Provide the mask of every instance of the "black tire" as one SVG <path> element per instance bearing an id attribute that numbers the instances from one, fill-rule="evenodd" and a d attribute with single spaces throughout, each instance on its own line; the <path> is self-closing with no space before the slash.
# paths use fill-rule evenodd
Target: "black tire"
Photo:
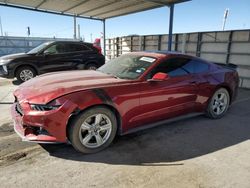
<path id="1" fill-rule="evenodd" d="M 230 96 L 228 90 L 224 88 L 220 88 L 218 89 L 217 89 L 212 97 L 209 102 L 208 107 L 207 105 L 206 115 L 210 118 L 214 119 L 218 119 L 224 116 L 227 111 L 229 107 L 230 101 Z M 224 101 L 218 102 L 218 99 L 223 95 L 225 96 Z"/>
<path id="2" fill-rule="evenodd" d="M 29 66 L 23 66 L 19 68 L 18 68 L 16 72 L 15 76 L 19 82 L 24 82 L 30 79 L 35 77 L 37 75 L 35 69 Z M 28 75 L 25 77 L 24 75 L 25 71 Z"/>
<path id="3" fill-rule="evenodd" d="M 104 149 L 110 145 L 115 137 L 117 129 L 117 122 L 116 117 L 113 112 L 106 108 L 102 107 L 94 107 L 81 113 L 75 117 L 69 126 L 69 139 L 73 147 L 78 151 L 86 154 L 91 153 L 95 153 Z M 111 128 L 110 132 L 106 132 L 102 130 L 98 130 L 96 131 L 100 131 L 97 133 L 95 132 L 96 128 L 94 128 L 94 127 L 96 123 L 96 116 L 101 114 L 103 116 L 100 121 L 99 127 L 102 127 L 103 122 L 107 124 L 104 124 L 104 126 L 108 124 L 107 121 L 108 120 L 104 118 L 108 118 L 109 120 L 108 122 L 111 123 Z M 82 124 L 89 120 L 94 121 L 92 125 L 91 121 L 86 124 L 91 127 L 94 130 L 92 130 L 86 129 L 85 131 L 85 126 Z M 102 144 L 98 146 L 97 136 L 99 139 L 99 135 L 102 139 L 100 140 L 104 141 Z M 92 138 L 87 142 L 85 144 L 84 140 L 89 140 L 85 138 Z M 106 133 L 109 136 L 105 138 Z M 82 127 L 84 127 L 84 130 L 82 130 Z"/>
<path id="4" fill-rule="evenodd" d="M 98 68 L 97 64 L 93 63 L 89 63 L 88 65 L 87 63 L 86 69 L 89 70 L 96 70 Z"/>

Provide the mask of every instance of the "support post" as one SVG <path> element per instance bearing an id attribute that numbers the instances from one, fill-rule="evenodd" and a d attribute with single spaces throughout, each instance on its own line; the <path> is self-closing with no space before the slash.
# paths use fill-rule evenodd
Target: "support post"
<path id="1" fill-rule="evenodd" d="M 231 49 L 232 41 L 233 31 L 230 31 L 228 42 L 227 50 L 226 63 L 227 64 L 229 64 L 229 61 Z"/>
<path id="2" fill-rule="evenodd" d="M 73 37 L 75 41 L 76 38 L 76 16 L 74 14 L 74 34 Z"/>
<path id="3" fill-rule="evenodd" d="M 162 50 L 161 49 L 161 43 L 162 35 L 159 35 L 158 38 L 158 51 Z"/>
<path id="4" fill-rule="evenodd" d="M 103 53 L 106 58 L 106 31 L 105 18 L 103 21 Z"/>
<path id="5" fill-rule="evenodd" d="M 78 24 L 78 40 L 81 40 L 80 28 L 80 24 Z"/>
<path id="6" fill-rule="evenodd" d="M 172 4 L 168 7 L 170 8 L 170 13 L 169 24 L 169 28 L 168 43 L 168 51 L 171 51 L 172 43 L 172 36 L 173 26 L 173 22 L 174 8 L 174 4 Z"/>
<path id="7" fill-rule="evenodd" d="M 202 33 L 198 33 L 197 45 L 196 54 L 197 57 L 200 57 L 201 52 L 202 38 Z"/>

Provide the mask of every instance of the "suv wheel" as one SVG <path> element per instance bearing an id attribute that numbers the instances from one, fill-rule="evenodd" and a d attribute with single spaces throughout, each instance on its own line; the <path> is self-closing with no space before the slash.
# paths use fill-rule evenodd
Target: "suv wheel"
<path id="1" fill-rule="evenodd" d="M 88 70 L 95 70 L 99 67 L 94 63 L 91 63 L 87 65 L 86 68 Z"/>
<path id="2" fill-rule="evenodd" d="M 36 72 L 33 68 L 28 66 L 26 66 L 18 68 L 17 73 L 16 71 L 16 75 L 15 75 L 18 80 L 18 81 L 23 82 L 24 82 L 30 79 L 35 77 L 36 76 Z"/>

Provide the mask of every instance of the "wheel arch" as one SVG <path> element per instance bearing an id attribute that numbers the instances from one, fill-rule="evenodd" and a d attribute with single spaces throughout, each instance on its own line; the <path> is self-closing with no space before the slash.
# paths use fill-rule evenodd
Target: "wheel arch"
<path id="1" fill-rule="evenodd" d="M 16 66 L 14 70 L 14 75 L 16 78 L 16 74 L 19 68 L 20 69 L 22 67 L 30 67 L 34 69 L 37 75 L 38 75 L 39 71 L 38 70 L 34 65 L 28 64 L 21 64 L 17 66 Z"/>
<path id="2" fill-rule="evenodd" d="M 102 107 L 106 108 L 110 110 L 115 114 L 117 121 L 117 130 L 116 135 L 121 135 L 122 131 L 122 120 L 121 116 L 119 112 L 114 106 L 107 104 L 95 104 L 93 105 L 86 107 L 88 108 L 80 109 L 78 108 L 73 111 L 70 116 L 67 123 L 66 128 L 66 132 L 67 140 L 69 137 L 69 129 L 71 125 L 72 127 L 72 123 L 75 117 L 80 114 L 83 113 L 88 110 L 95 107 Z"/>
<path id="3" fill-rule="evenodd" d="M 216 92 L 218 89 L 223 88 L 224 88 L 228 91 L 230 99 L 230 105 L 232 103 L 233 93 L 232 88 L 231 90 L 230 86 L 225 83 L 224 83 L 222 84 L 221 84 L 216 87 L 214 92 Z"/>

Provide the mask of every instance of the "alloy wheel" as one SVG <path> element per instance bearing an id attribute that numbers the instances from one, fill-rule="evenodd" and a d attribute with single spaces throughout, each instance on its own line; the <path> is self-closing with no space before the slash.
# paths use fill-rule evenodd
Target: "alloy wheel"
<path id="1" fill-rule="evenodd" d="M 110 136 L 112 129 L 112 125 L 111 121 L 108 116 L 107 116 L 104 114 L 96 114 L 86 118 L 86 119 L 82 124 L 79 131 L 79 138 L 81 142 L 85 147 L 90 148 L 96 148 L 101 146 L 107 141 Z"/>
<path id="2" fill-rule="evenodd" d="M 34 77 L 34 75 L 32 71 L 27 69 L 25 69 L 20 72 L 20 77 L 22 81 L 26 81 Z"/>
<path id="3" fill-rule="evenodd" d="M 213 100 L 212 107 L 213 112 L 217 115 L 221 115 L 226 109 L 228 104 L 228 100 L 227 96 L 224 92 L 220 92 L 216 94 Z"/>

